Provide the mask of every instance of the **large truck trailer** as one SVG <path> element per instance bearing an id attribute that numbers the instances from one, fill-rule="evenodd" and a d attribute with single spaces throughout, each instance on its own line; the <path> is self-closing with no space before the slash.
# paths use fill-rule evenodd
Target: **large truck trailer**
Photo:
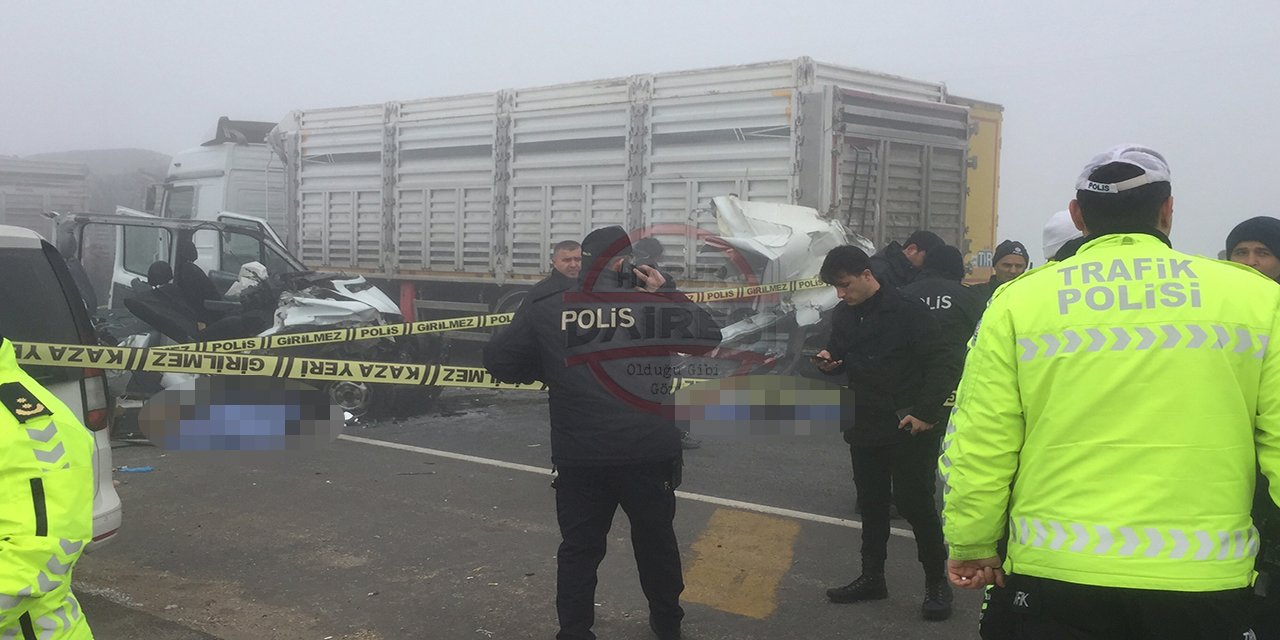
<path id="1" fill-rule="evenodd" d="M 548 273 L 551 248 L 561 240 L 580 240 L 590 229 L 615 224 L 659 239 L 665 251 L 661 266 L 693 289 L 749 280 L 721 252 L 707 251 L 702 236 L 717 233 L 711 198 L 732 194 L 743 200 L 806 205 L 880 246 L 922 228 L 933 231 L 965 252 L 975 281 L 988 276 L 994 241 L 1001 108 L 997 105 L 951 96 L 945 85 L 801 59 L 368 105 L 294 111 L 270 131 L 261 123 L 221 121 L 216 136 L 201 147 L 178 154 L 152 210 L 168 217 L 214 219 L 224 210 L 266 218 L 308 268 L 364 274 L 400 293 L 403 305 L 432 314 L 511 310 L 527 288 Z"/>
<path id="2" fill-rule="evenodd" d="M 53 238 L 53 219 L 46 214 L 50 212 L 82 212 L 88 209 L 89 192 L 87 184 L 88 168 L 82 164 L 25 160 L 13 158 L 0 158 L 0 224 L 19 226 L 36 232 L 45 238 Z"/>

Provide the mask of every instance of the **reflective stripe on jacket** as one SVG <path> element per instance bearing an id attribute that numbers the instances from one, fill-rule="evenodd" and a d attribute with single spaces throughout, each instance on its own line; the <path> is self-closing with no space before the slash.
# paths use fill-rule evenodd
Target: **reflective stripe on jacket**
<path id="1" fill-rule="evenodd" d="M 1255 447 L 1262 469 L 1272 480 L 1272 500 L 1280 501 L 1280 354 L 1267 344 L 1280 333 L 1280 288 L 1246 267 L 1178 253 L 1150 234 L 1114 234 L 1089 241 L 1074 257 L 1030 271 L 997 291 L 976 332 L 939 466 L 947 482 L 945 529 L 954 559 L 994 557 L 996 540 L 1009 532 L 1007 568 L 1013 572 L 1097 586 L 1184 591 L 1215 591 L 1248 586 L 1259 541 L 1249 515 L 1255 478 Z"/>

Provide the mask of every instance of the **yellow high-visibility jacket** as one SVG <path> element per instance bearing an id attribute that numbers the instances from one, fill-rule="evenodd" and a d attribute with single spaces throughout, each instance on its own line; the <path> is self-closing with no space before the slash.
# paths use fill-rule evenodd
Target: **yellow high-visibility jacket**
<path id="1" fill-rule="evenodd" d="M 1010 538 L 1006 569 L 1014 573 L 1097 586 L 1197 592 L 1248 587 L 1259 540 L 1250 518 L 1256 459 L 1271 482 L 1272 499 L 1280 503 L 1280 353 L 1273 342 L 1280 341 L 1280 287 L 1247 267 L 1178 253 L 1150 234 L 1114 234 L 1088 242 L 1073 258 L 1034 269 L 998 290 L 981 321 L 968 356 L 939 467 L 946 480 L 945 530 L 954 560 L 994 557 L 996 541 L 1007 532 Z"/>
<path id="2" fill-rule="evenodd" d="M 0 341 L 0 638 L 72 640 L 92 639 L 92 632 L 71 590 L 72 568 L 93 535 L 93 465 L 94 437 L 67 407 L 18 367 L 11 342 Z"/>

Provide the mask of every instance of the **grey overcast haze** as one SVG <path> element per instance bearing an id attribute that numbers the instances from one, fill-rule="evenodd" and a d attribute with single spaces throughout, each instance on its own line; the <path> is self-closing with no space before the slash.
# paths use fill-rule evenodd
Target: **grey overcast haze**
<path id="1" fill-rule="evenodd" d="M 293 109 L 352 105 L 809 56 L 813 59 L 946 84 L 951 93 L 1004 105 L 1005 117 L 1000 177 L 999 236 L 1024 240 L 1038 262 L 1042 223 L 1071 199 L 1076 174 L 1091 155 L 1119 142 L 1142 142 L 1166 154 L 1173 172 L 1176 248 L 1214 256 L 1231 226 L 1248 216 L 1280 214 L 1273 189 L 1280 169 L 1280 129 L 1275 111 L 1280 101 L 1280 38 L 1280 2 L 984 2 L 745 0 L 706 2 L 643 1 L 415 2 L 251 1 L 83 2 L 4 0 L 0 6 L 0 156 L 87 149 L 138 148 L 172 154 L 205 141 L 218 117 L 278 121 Z"/>

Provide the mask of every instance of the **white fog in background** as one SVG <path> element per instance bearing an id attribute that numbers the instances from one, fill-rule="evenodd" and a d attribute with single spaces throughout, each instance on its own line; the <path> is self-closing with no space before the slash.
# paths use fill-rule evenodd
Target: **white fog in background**
<path id="1" fill-rule="evenodd" d="M 328 2 L 223 0 L 199 2 L 80 2 L 7 0 L 0 8 L 0 156 L 81 149 L 140 148 L 171 154 L 205 140 L 218 116 L 277 122 L 293 109 L 360 104 L 800 57 L 946 83 L 951 93 L 1005 105 L 1000 196 L 1000 237 L 1022 239 L 1039 261 L 1041 225 L 1052 211 L 1066 207 L 1079 168 L 1094 153 L 1119 142 L 1140 141 L 1165 153 L 1174 172 L 1176 247 L 1214 256 L 1231 225 L 1250 216 L 1280 214 L 1273 191 L 1280 166 L 1280 77 L 1279 2 L 882 2 L 780 0 L 688 1 Z"/>

